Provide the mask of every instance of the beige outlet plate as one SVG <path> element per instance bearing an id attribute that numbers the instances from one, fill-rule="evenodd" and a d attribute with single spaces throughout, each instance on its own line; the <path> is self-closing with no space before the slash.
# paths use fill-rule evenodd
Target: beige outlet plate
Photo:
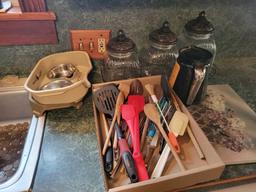
<path id="1" fill-rule="evenodd" d="M 86 51 L 92 59 L 103 59 L 106 55 L 106 46 L 108 42 L 111 37 L 111 30 L 71 30 L 70 33 L 71 42 L 72 50 L 77 50 Z"/>
<path id="2" fill-rule="evenodd" d="M 98 52 L 100 53 L 104 53 L 106 50 L 106 42 L 105 38 L 98 38 Z"/>

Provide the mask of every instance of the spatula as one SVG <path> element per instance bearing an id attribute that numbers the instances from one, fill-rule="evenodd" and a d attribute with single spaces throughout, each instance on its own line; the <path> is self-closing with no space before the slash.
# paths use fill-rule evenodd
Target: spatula
<path id="1" fill-rule="evenodd" d="M 120 92 L 117 97 L 116 102 L 114 104 L 107 101 L 111 100 L 109 99 L 105 100 L 104 103 L 102 103 L 105 107 L 106 111 L 111 111 L 111 116 L 113 117 L 110 127 L 109 132 L 106 138 L 102 152 L 103 156 L 105 154 L 107 147 L 109 141 L 112 133 L 113 131 L 114 125 L 116 122 L 118 115 L 120 112 L 120 107 L 121 105 L 124 101 L 124 96 L 122 92 Z M 112 99 L 114 99 L 114 96 L 112 96 Z M 110 112 L 108 113 L 109 115 L 110 113 Z"/>
<path id="2" fill-rule="evenodd" d="M 144 96 L 140 95 L 134 95 L 132 96 L 128 96 L 128 104 L 124 104 L 121 106 L 121 110 L 122 116 L 125 120 L 127 124 L 132 138 L 133 152 L 133 156 L 137 170 L 139 179 L 139 181 L 143 181 L 149 179 L 149 178 L 145 165 L 143 158 L 143 156 L 140 149 L 140 140 L 139 119 L 139 113 L 143 110 L 144 106 Z"/>
<path id="3" fill-rule="evenodd" d="M 188 124 L 188 119 L 187 115 L 183 113 L 180 111 L 175 110 L 174 114 L 173 115 L 169 124 L 169 126 L 172 130 L 174 134 L 177 137 L 179 135 L 183 136 L 185 132 L 186 128 Z M 172 99 L 170 94 L 169 85 L 166 73 L 161 76 L 161 86 L 163 91 L 163 95 L 166 100 L 167 101 L 169 102 L 171 106 L 175 109 L 175 106 Z"/>
<path id="4" fill-rule="evenodd" d="M 187 130 L 188 134 L 198 154 L 200 158 L 200 159 L 204 159 L 205 157 L 195 137 L 188 123 Z M 171 88 L 171 96 L 174 102 L 175 106 L 178 111 L 181 111 L 180 107 L 177 100 L 176 96 L 173 90 Z"/>

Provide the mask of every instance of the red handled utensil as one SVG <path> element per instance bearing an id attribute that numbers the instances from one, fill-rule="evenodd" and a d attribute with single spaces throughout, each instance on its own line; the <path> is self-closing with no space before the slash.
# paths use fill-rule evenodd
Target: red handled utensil
<path id="1" fill-rule="evenodd" d="M 121 107 L 121 113 L 127 124 L 132 138 L 133 152 L 133 157 L 136 166 L 139 179 L 139 181 L 143 181 L 149 179 L 148 173 L 146 169 L 142 154 L 140 148 L 140 140 L 139 119 L 139 113 L 143 111 L 144 107 L 144 96 L 140 95 L 132 95 L 128 96 L 128 104 L 123 104 Z"/>
<path id="2" fill-rule="evenodd" d="M 126 140 L 123 135 L 122 132 L 119 127 L 117 123 L 115 123 L 115 127 L 117 135 L 119 148 L 120 148 L 120 154 L 127 173 L 132 183 L 138 182 L 138 176 L 137 172 L 135 168 L 136 167 L 128 145 Z"/>

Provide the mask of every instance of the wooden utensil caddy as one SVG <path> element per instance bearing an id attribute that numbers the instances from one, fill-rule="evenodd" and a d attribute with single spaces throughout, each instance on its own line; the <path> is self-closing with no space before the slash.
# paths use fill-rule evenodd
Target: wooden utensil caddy
<path id="1" fill-rule="evenodd" d="M 125 174 L 125 170 L 120 174 L 120 169 L 113 179 L 109 178 L 104 171 L 103 164 L 103 157 L 101 152 L 103 147 L 106 136 L 103 131 L 104 127 L 103 119 L 93 101 L 94 116 L 99 150 L 102 174 L 104 175 L 105 189 L 110 192 L 122 191 L 123 192 L 134 192 L 145 191 L 149 192 L 158 191 L 170 191 L 176 189 L 185 187 L 219 178 L 224 169 L 224 164 L 221 159 L 217 154 L 215 150 L 206 137 L 203 132 L 183 104 L 178 102 L 182 112 L 186 113 L 189 119 L 189 124 L 194 135 L 206 159 L 200 159 L 198 154 L 187 133 L 183 136 L 177 137 L 182 150 L 182 162 L 186 169 L 185 171 L 181 171 L 177 163 L 173 157 L 168 161 L 165 168 L 162 176 L 158 178 L 135 183 L 130 183 L 129 178 Z M 160 76 L 153 76 L 149 77 L 138 78 L 142 83 L 144 85 L 149 83 L 153 85 L 160 85 Z M 102 87 L 111 83 L 119 84 L 121 82 L 129 85 L 133 79 L 119 81 L 96 84 L 92 84 L 92 90 L 93 92 Z"/>

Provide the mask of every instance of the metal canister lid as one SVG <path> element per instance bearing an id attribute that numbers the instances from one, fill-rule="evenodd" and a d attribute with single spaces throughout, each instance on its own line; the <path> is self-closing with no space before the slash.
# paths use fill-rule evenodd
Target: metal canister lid
<path id="1" fill-rule="evenodd" d="M 149 40 L 155 43 L 162 45 L 171 45 L 176 44 L 177 40 L 177 37 L 175 33 L 170 30 L 170 26 L 168 21 L 165 21 L 162 26 L 162 27 L 156 30 L 152 31 L 149 35 Z"/>
<path id="2" fill-rule="evenodd" d="M 201 11 L 198 17 L 189 21 L 185 24 L 185 29 L 189 32 L 197 34 L 209 34 L 213 33 L 214 29 L 214 28 L 211 22 L 208 21 L 206 17 L 205 11 Z"/>
<path id="3" fill-rule="evenodd" d="M 136 45 L 131 39 L 126 36 L 123 30 L 119 30 L 117 33 L 117 36 L 112 38 L 108 43 L 107 45 L 107 49 L 109 52 L 116 53 L 127 53 L 132 52 L 136 50 Z"/>

